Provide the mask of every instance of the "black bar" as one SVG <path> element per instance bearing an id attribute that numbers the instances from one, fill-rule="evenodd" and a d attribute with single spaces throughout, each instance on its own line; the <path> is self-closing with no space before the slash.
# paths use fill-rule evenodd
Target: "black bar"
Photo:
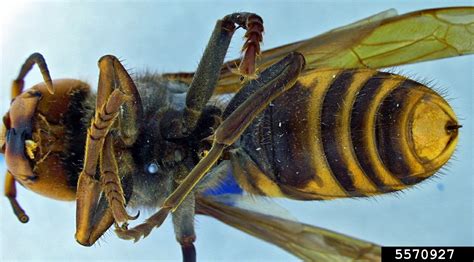
<path id="1" fill-rule="evenodd" d="M 429 247 L 427 246 L 423 247 L 417 246 L 419 247 L 411 246 L 413 247 L 404 246 L 402 247 L 382 247 L 382 262 L 393 262 L 416 261 L 461 261 L 467 261 L 471 262 L 474 261 L 474 247 L 449 247 L 445 246 L 439 247 Z"/>

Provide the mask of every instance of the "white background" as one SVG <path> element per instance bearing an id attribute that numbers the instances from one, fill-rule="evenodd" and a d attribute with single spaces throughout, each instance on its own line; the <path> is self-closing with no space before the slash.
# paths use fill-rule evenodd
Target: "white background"
<path id="1" fill-rule="evenodd" d="M 264 49 L 311 37 L 335 27 L 344 25 L 390 8 L 396 8 L 401 13 L 427 8 L 442 6 L 449 2 L 397 1 L 369 1 L 309 2 L 294 3 L 279 1 L 236 2 L 231 3 L 166 1 L 157 3 L 137 2 L 105 2 L 82 2 L 66 3 L 58 2 L 22 3 L 7 7 L 2 6 L 1 15 L 0 111 L 2 115 L 8 109 L 10 81 L 16 76 L 21 65 L 28 55 L 40 51 L 46 58 L 53 78 L 79 78 L 96 86 L 98 73 L 97 61 L 103 54 L 113 54 L 125 60 L 126 66 L 134 72 L 147 69 L 163 72 L 194 71 L 216 20 L 234 11 L 250 11 L 261 15 L 265 23 Z M 397 69 L 416 79 L 432 80 L 436 87 L 447 89 L 452 106 L 464 125 L 455 157 L 438 177 L 400 194 L 367 199 L 315 202 L 277 201 L 300 221 L 320 226 L 385 245 L 474 245 L 473 182 L 472 131 L 473 119 L 473 56 L 427 62 L 412 66 L 404 66 Z M 20 188 L 18 199 L 31 218 L 27 225 L 20 224 L 12 213 L 6 197 L 0 199 L 0 260 L 20 260 L 24 259 L 47 260 L 55 259 L 82 260 L 181 260 L 181 250 L 175 240 L 170 221 L 147 238 L 135 244 L 119 239 L 111 232 L 96 245 L 88 248 L 79 245 L 74 241 L 75 221 L 75 203 L 58 202 L 36 195 Z M 292 256 L 277 248 L 224 225 L 210 218 L 197 217 L 197 251 L 199 260 L 297 260 Z M 232 41 L 229 59 L 237 57 L 242 43 L 240 31 Z M 27 86 L 42 80 L 36 67 L 27 78 Z M 449 5 L 472 5 L 473 2 L 456 3 L 450 0 Z M 4 173 L 5 167 L 2 160 L 0 173 Z"/>

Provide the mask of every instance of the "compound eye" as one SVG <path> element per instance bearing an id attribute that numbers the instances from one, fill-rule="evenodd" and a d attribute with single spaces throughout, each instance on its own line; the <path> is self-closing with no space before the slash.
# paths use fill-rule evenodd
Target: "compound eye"
<path id="1" fill-rule="evenodd" d="M 151 174 L 155 174 L 159 171 L 160 167 L 159 164 L 154 161 L 153 161 L 146 165 L 146 169 L 145 167 L 147 173 Z"/>

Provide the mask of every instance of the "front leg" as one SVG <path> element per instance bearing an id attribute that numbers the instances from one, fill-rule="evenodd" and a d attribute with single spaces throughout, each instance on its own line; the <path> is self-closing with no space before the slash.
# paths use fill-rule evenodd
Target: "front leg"
<path id="1" fill-rule="evenodd" d="M 76 216 L 76 240 L 83 245 L 90 245 L 104 232 L 109 228 L 114 221 L 120 224 L 125 224 L 128 219 L 133 219 L 125 212 L 125 199 L 114 156 L 113 140 L 117 135 L 111 136 L 110 131 L 117 118 L 123 117 L 121 111 L 126 112 L 125 118 L 132 124 L 121 124 L 118 128 L 125 127 L 125 132 L 117 132 L 126 136 L 122 141 L 125 145 L 132 143 L 136 137 L 137 122 L 141 111 L 141 104 L 135 85 L 126 71 L 116 58 L 110 55 L 102 57 L 99 61 L 100 74 L 96 104 L 96 111 L 87 135 L 83 169 L 79 177 L 77 189 Z M 107 211 L 101 213 L 101 217 L 97 218 L 98 208 L 99 198 L 102 191 L 104 191 L 108 204 Z M 99 157 L 101 161 L 100 169 L 102 185 L 96 175 Z M 107 143 L 104 145 L 107 137 Z"/>
<path id="2" fill-rule="evenodd" d="M 99 156 L 104 144 L 105 138 L 109 132 L 118 114 L 120 106 L 125 99 L 123 94 L 116 89 L 104 102 L 97 110 L 87 135 L 83 169 L 78 180 L 76 200 L 76 239 L 80 244 L 87 245 L 91 245 L 90 240 L 92 221 L 101 192 L 100 184 L 96 176 L 97 165 Z M 97 101 L 100 101 L 98 97 Z"/>

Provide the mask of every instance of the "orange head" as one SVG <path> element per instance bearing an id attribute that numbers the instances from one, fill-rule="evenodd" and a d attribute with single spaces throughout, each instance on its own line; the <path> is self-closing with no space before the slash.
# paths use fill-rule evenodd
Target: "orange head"
<path id="1" fill-rule="evenodd" d="M 65 124 L 66 118 L 78 103 L 78 99 L 86 100 L 89 94 L 89 86 L 83 82 L 71 79 L 64 79 L 52 81 L 55 90 L 52 94 L 45 83 L 38 84 L 16 96 L 13 100 L 9 110 L 3 118 L 4 126 L 0 137 L 8 171 L 17 181 L 27 188 L 44 196 L 60 200 L 74 200 L 77 180 L 77 176 L 71 175 L 64 156 L 68 153 L 71 147 L 69 140 L 70 132 Z"/>

